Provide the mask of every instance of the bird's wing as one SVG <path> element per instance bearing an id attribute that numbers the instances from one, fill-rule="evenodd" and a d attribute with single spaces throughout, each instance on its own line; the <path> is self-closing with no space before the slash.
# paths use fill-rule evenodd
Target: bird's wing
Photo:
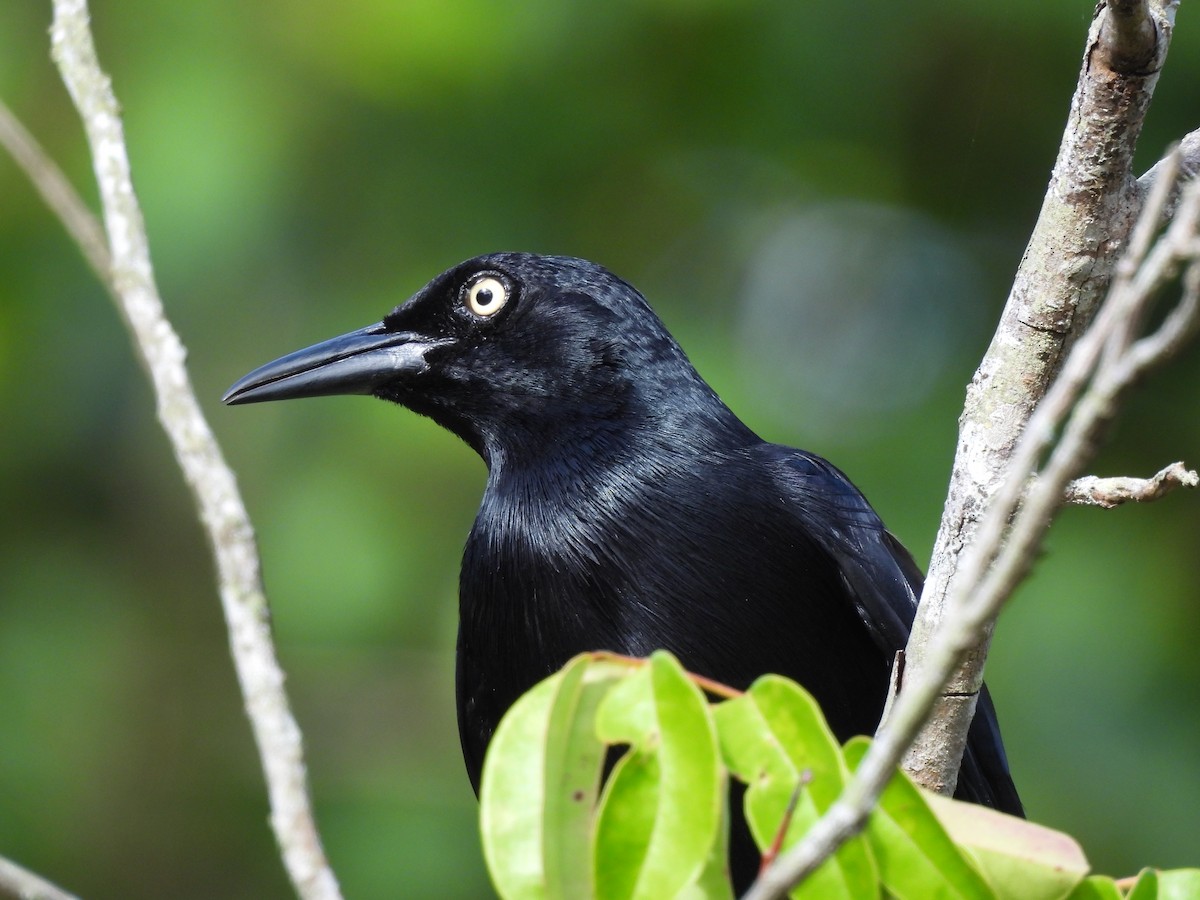
<path id="1" fill-rule="evenodd" d="M 906 646 L 923 580 L 922 573 L 906 549 L 886 528 L 864 497 L 842 472 L 822 458 L 795 449 L 767 444 L 767 451 L 773 458 L 773 470 L 784 499 L 798 516 L 813 541 L 835 561 L 842 579 L 860 617 L 880 650 L 891 656 Z"/>
<path id="2" fill-rule="evenodd" d="M 924 580 L 922 572 L 904 546 L 887 529 L 859 491 L 840 470 L 820 457 L 777 445 L 768 445 L 782 493 L 801 517 L 811 538 L 835 561 L 856 610 L 879 648 L 891 658 L 906 646 Z M 986 686 L 982 688 L 960 768 L 957 797 L 1019 815 L 1025 813 L 1011 778 L 994 707 Z"/>

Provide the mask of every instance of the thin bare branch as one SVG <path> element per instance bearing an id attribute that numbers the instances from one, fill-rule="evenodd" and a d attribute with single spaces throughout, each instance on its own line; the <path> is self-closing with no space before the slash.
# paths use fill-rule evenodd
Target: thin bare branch
<path id="1" fill-rule="evenodd" d="M 1163 222 L 1153 221 L 1146 215 L 1140 215 L 1131 233 L 1127 249 L 1115 267 L 1115 280 L 1127 282 L 1137 276 Z M 1182 166 L 1182 159 L 1178 144 L 1154 168 L 1160 177 L 1147 185 L 1147 192 L 1141 208 L 1161 209 L 1164 214 L 1173 197 L 1177 199 L 1181 186 L 1179 178 Z"/>
<path id="2" fill-rule="evenodd" d="M 1130 502 L 1148 502 L 1159 499 L 1180 487 L 1198 487 L 1200 479 L 1196 471 L 1187 469 L 1183 462 L 1176 462 L 1165 468 L 1149 479 L 1130 477 L 1116 477 L 1102 478 L 1095 476 L 1087 476 L 1073 480 L 1067 486 L 1064 496 L 1065 503 L 1098 506 L 1109 509 Z"/>
<path id="3" fill-rule="evenodd" d="M 86 206 L 60 169 L 42 149 L 4 103 L 0 100 L 0 143 L 10 154 L 38 191 L 49 208 L 54 212 L 81 250 L 85 258 L 104 286 L 109 289 L 111 283 L 111 262 L 103 230 L 99 222 Z"/>
<path id="4" fill-rule="evenodd" d="M 19 900 L 78 900 L 75 896 L 8 860 L 0 858 L 0 894 L 5 894 Z"/>
<path id="5" fill-rule="evenodd" d="M 167 319 L 154 280 L 142 214 L 133 189 L 119 109 L 108 78 L 100 68 L 90 30 L 86 0 L 55 0 L 51 34 L 53 55 L 83 122 L 100 191 L 110 261 L 105 265 L 91 238 L 82 246 L 118 303 L 155 390 L 158 415 L 200 511 L 200 518 L 212 542 L 233 657 L 266 776 L 273 825 L 286 868 L 300 896 L 309 900 L 335 900 L 341 893 L 322 849 L 309 801 L 300 732 L 288 706 L 283 686 L 284 676 L 275 657 L 252 528 L 232 475 L 196 400 L 185 365 L 185 349 Z M 71 230 L 88 236 L 92 228 L 81 223 L 74 200 L 51 205 Z M 34 154 L 34 179 L 42 191 L 57 180 Z M 73 194 L 56 189 L 60 200 Z"/>
<path id="6" fill-rule="evenodd" d="M 1179 304 L 1169 313 L 1158 330 L 1138 341 L 1129 352 L 1131 364 L 1142 370 L 1155 364 L 1159 357 L 1173 355 L 1191 338 L 1197 326 L 1197 307 L 1200 303 L 1200 269 L 1194 263 L 1188 269 L 1183 280 L 1184 292 Z M 1199 251 L 1194 242 L 1188 252 L 1195 254 Z"/>
<path id="7" fill-rule="evenodd" d="M 1178 162 L 1182 176 L 1179 180 L 1171 179 L 1173 187 L 1164 211 L 1164 220 L 1169 220 L 1174 217 L 1177 203 L 1183 186 L 1200 174 L 1200 128 L 1185 135 L 1174 150 L 1144 173 L 1137 181 L 1137 191 L 1144 196 L 1159 178 L 1168 159 L 1174 156 L 1178 158 Z"/>

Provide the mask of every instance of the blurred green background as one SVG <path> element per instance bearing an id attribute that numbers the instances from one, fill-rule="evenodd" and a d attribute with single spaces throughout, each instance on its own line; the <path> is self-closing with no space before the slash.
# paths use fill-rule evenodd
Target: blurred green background
<path id="1" fill-rule="evenodd" d="M 498 248 L 564 253 L 597 259 L 641 287 L 720 393 L 762 435 L 819 451 L 849 472 L 920 560 L 928 560 L 948 473 L 964 386 L 982 354 L 1040 203 L 1078 69 L 1093 2 L 858 3 L 852 15 L 827 5 L 723 0 L 494 4 L 477 0 L 169 3 L 131 0 L 93 4 L 99 51 L 123 104 L 134 171 L 167 310 L 188 346 L 196 386 L 246 495 L 260 536 L 279 647 L 307 742 L 317 809 L 332 861 L 351 898 L 488 896 L 455 730 L 452 685 L 458 558 L 485 478 L 482 464 L 451 436 L 409 413 L 360 398 L 225 409 L 217 400 L 235 377 L 291 349 L 370 323 L 455 261 Z M 7 157 L 0 157 L 0 765 L 0 852 L 89 898 L 257 898 L 290 896 L 269 835 L 260 773 L 231 668 L 207 549 L 117 315 L 61 230 Z M 1032 817 L 1078 836 L 1098 869 L 1125 875 L 1144 865 L 1200 865 L 1200 497 L 1180 494 L 1147 507 L 1065 512 L 1034 575 L 1000 623 L 988 670 L 1016 777 Z M 95 193 L 80 127 L 47 55 L 48 2 L 9 0 L 0 6 L 0 93 L 90 198 Z M 1200 353 L 1194 350 L 1136 393 L 1094 471 L 1146 475 L 1178 457 L 1200 464 Z M 1139 154 L 1141 170 L 1200 120 L 1200 30 L 1185 7 Z"/>

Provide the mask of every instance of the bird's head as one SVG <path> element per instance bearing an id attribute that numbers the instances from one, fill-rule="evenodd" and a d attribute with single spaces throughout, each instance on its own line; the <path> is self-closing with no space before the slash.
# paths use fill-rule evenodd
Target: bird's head
<path id="1" fill-rule="evenodd" d="M 229 404 L 340 394 L 366 394 L 390 400 L 429 416 L 465 439 L 489 461 L 513 442 L 553 441 L 566 430 L 572 440 L 587 440 L 606 430 L 625 432 L 689 412 L 721 415 L 724 408 L 696 373 L 673 338 L 635 289 L 599 265 L 577 259 L 520 253 L 497 253 L 468 260 L 446 271 L 375 324 L 297 351 L 256 369 L 235 383 L 223 399 Z"/>

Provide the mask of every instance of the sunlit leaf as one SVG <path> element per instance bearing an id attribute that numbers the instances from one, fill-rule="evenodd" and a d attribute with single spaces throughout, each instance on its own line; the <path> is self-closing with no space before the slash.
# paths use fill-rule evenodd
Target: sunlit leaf
<path id="1" fill-rule="evenodd" d="M 1166 870 L 1144 869 L 1141 873 L 1133 888 L 1127 896 L 1128 900 L 1195 900 L 1200 897 L 1200 868 Z M 1073 894 L 1069 900 L 1082 900 Z"/>
<path id="2" fill-rule="evenodd" d="M 1038 824 L 982 807 L 927 793 L 925 797 L 931 808 L 955 842 L 969 852 L 999 897 L 1020 900 L 1052 899 L 1065 896 L 1087 875 L 1090 867 L 1078 843 L 1070 836 Z"/>
<path id="3" fill-rule="evenodd" d="M 580 656 L 522 697 L 504 717 L 490 745 L 485 762 L 481 792 L 481 824 L 485 856 L 498 892 L 511 900 L 564 897 L 585 897 L 591 895 L 590 834 L 604 751 L 594 732 L 595 709 L 615 678 L 626 674 L 626 668 Z"/>
<path id="4" fill-rule="evenodd" d="M 1081 881 L 1068 896 L 1067 900 L 1123 900 L 1123 895 L 1111 877 L 1103 876 L 1090 876 Z"/>
<path id="5" fill-rule="evenodd" d="M 591 838 L 605 749 L 596 736 L 595 721 L 597 707 L 617 678 L 629 676 L 629 668 L 582 656 L 570 665 L 556 694 L 547 726 L 545 768 L 546 798 L 543 843 L 547 892 L 550 897 L 585 897 L 592 895 Z"/>
<path id="6" fill-rule="evenodd" d="M 721 829 L 712 847 L 703 871 L 695 882 L 687 887 L 677 895 L 676 900 L 722 900 L 733 897 L 729 873 L 728 847 L 729 827 L 728 792 L 726 792 L 720 821 Z"/>
<path id="7" fill-rule="evenodd" d="M 1189 868 L 1163 871 L 1158 872 L 1158 900 L 1195 900 L 1200 897 L 1200 868 Z"/>
<path id="8" fill-rule="evenodd" d="M 564 677 L 561 673 L 540 683 L 520 698 L 502 720 L 490 744 L 485 762 L 480 793 L 480 821 L 485 858 L 498 893 L 509 900 L 536 900 L 546 897 L 544 865 L 541 844 L 545 793 L 544 758 L 544 738 L 546 723 L 555 692 Z"/>
<path id="9" fill-rule="evenodd" d="M 1158 900 L 1159 894 L 1159 880 L 1157 870 L 1148 868 L 1142 870 L 1134 886 L 1127 895 L 1127 900 Z"/>
<path id="10" fill-rule="evenodd" d="M 865 831 L 879 869 L 882 882 L 891 894 L 899 898 L 968 898 L 986 900 L 995 896 L 985 880 L 949 837 L 944 828 L 925 802 L 922 792 L 902 773 L 897 773 L 885 789 Z M 852 770 L 857 768 L 870 745 L 866 738 L 855 738 L 845 746 L 845 758 Z"/>
<path id="11" fill-rule="evenodd" d="M 607 743 L 632 745 L 610 776 L 601 801 L 595 847 L 596 895 L 604 900 L 653 899 L 674 897 L 703 878 L 710 883 L 713 846 L 724 833 L 721 820 L 726 789 L 724 773 L 719 763 L 715 731 L 706 701 L 673 657 L 660 651 L 651 658 L 650 665 L 615 686 L 604 699 L 596 715 L 597 734 Z"/>
<path id="12" fill-rule="evenodd" d="M 780 830 L 793 795 L 798 799 L 784 841 L 784 848 L 794 843 L 838 797 L 847 776 L 842 754 L 815 701 L 796 684 L 778 676 L 766 676 L 757 680 L 743 697 L 719 704 L 714 711 L 723 756 L 729 769 L 748 786 L 745 802 L 747 818 L 759 847 L 769 847 Z M 853 898 L 878 896 L 878 877 L 866 840 L 860 836 L 847 841 L 838 852 L 792 893 L 792 897 Z"/>

